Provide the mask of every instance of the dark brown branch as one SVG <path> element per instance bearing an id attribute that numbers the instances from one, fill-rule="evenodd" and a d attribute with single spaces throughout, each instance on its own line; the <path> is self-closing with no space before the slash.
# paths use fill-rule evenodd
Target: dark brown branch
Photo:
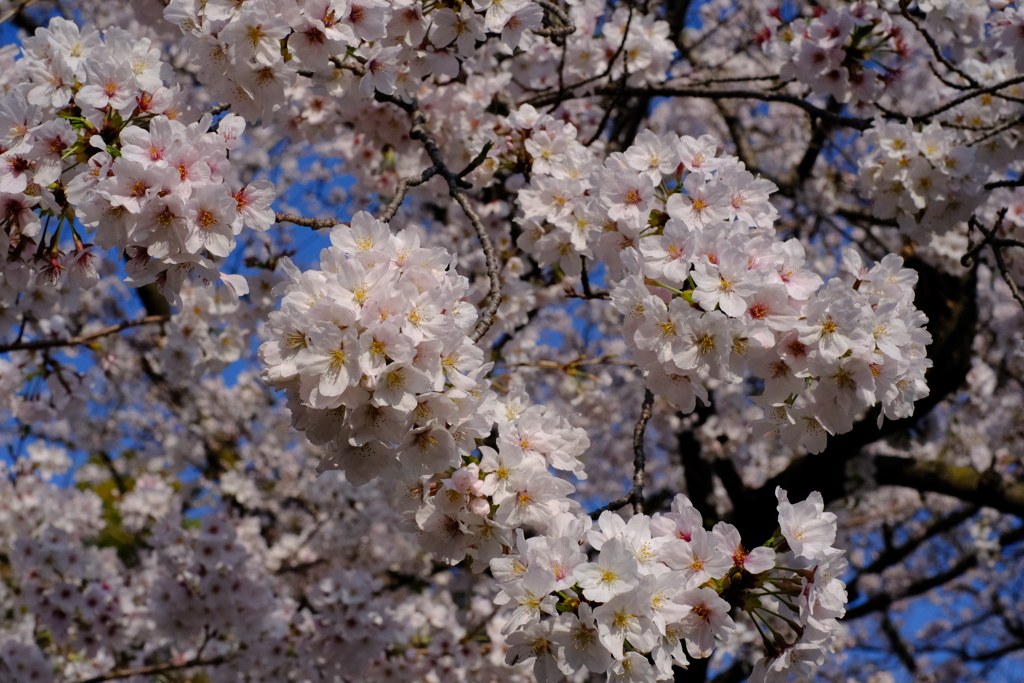
<path id="1" fill-rule="evenodd" d="M 968 143 L 969 147 L 979 144 L 1011 128 L 1024 122 L 1024 114 L 993 128 L 984 134 Z M 1003 186 L 998 184 L 994 185 L 997 187 Z M 987 186 L 986 189 L 994 189 Z"/>
<path id="2" fill-rule="evenodd" d="M 753 90 L 727 90 L 665 86 L 641 88 L 626 88 L 621 93 L 626 96 L 649 97 L 683 97 L 718 100 L 731 99 L 746 99 L 790 104 L 799 108 L 830 126 L 850 128 L 861 131 L 869 129 L 873 124 L 873 119 L 842 116 L 828 111 L 794 95 L 772 92 L 764 92 Z M 927 122 L 936 116 L 974 98 L 994 93 L 1009 86 L 1024 82 L 1024 74 L 984 88 L 972 90 L 925 113 L 908 117 L 911 122 L 918 123 Z M 557 100 L 568 99 L 567 93 L 559 91 L 531 98 L 528 102 L 536 106 L 542 106 Z M 615 96 L 618 88 L 605 85 L 586 95 L 572 96 Z M 567 86 L 567 90 L 573 90 L 582 84 Z M 893 115 L 898 119 L 903 115 Z"/>
<path id="3" fill-rule="evenodd" d="M 389 223 L 394 217 L 404 200 L 407 193 L 410 188 L 420 185 L 426 182 L 439 172 L 435 167 L 430 167 L 422 172 L 420 176 L 402 178 L 397 185 L 395 195 L 384 210 L 379 216 L 379 220 L 384 223 Z"/>
<path id="4" fill-rule="evenodd" d="M 714 104 L 726 125 L 736 149 L 736 155 L 750 173 L 757 174 L 759 171 L 755 155 L 747 137 L 748 132 L 745 128 L 734 110 L 721 100 L 715 100 Z"/>
<path id="5" fill-rule="evenodd" d="M 37 2 L 37 0 L 24 0 L 24 1 L 16 4 L 9 9 L 0 16 L 0 25 L 12 19 L 17 19 L 23 12 L 26 9 Z M 28 30 L 32 26 L 19 26 Z M 16 21 L 17 24 L 26 23 Z"/>
<path id="6" fill-rule="evenodd" d="M 1024 518 L 1024 483 L 1007 481 L 994 471 L 981 472 L 966 466 L 956 467 L 937 461 L 923 461 L 893 456 L 875 456 L 874 461 L 877 484 L 907 487 L 921 491 L 930 491 L 956 497 L 976 505 L 989 507 Z"/>
<path id="7" fill-rule="evenodd" d="M 767 102 L 787 103 L 802 109 L 813 117 L 818 118 L 832 126 L 845 127 L 863 131 L 871 127 L 873 120 L 848 117 L 838 115 L 816 106 L 797 96 L 779 93 L 762 92 L 753 90 L 721 90 L 701 88 L 667 87 L 650 87 L 648 88 L 627 88 L 624 94 L 632 96 L 669 97 L 684 97 L 706 99 L 749 99 Z M 597 90 L 596 94 L 608 94 L 609 88 L 602 88 Z"/>
<path id="8" fill-rule="evenodd" d="M 864 446 L 912 427 L 937 404 L 958 390 L 971 367 L 972 347 L 978 315 L 976 292 L 977 275 L 974 269 L 960 277 L 944 273 L 921 261 L 909 259 L 906 264 L 919 272 L 919 282 L 915 291 L 915 305 L 930 319 L 927 327 L 933 339 L 927 354 L 935 362 L 925 375 L 930 394 L 915 403 L 914 417 L 885 421 L 881 429 L 876 426 L 877 408 L 872 410 L 848 433 L 830 440 L 824 453 L 795 458 L 785 470 L 737 502 L 730 521 L 739 529 L 742 538 L 768 538 L 775 529 L 776 519 L 760 512 L 775 507 L 775 490 L 778 485 L 788 492 L 791 500 L 801 500 L 814 491 L 820 491 L 826 504 L 849 495 L 845 464 L 860 454 Z"/>
<path id="9" fill-rule="evenodd" d="M 233 655 L 222 655 L 206 659 L 195 659 L 180 663 L 168 663 L 139 667 L 131 669 L 117 669 L 107 673 L 79 681 L 77 683 L 98 683 L 125 678 L 166 673 L 202 666 L 215 666 L 229 661 Z"/>
<path id="10" fill-rule="evenodd" d="M 918 669 L 916 662 L 909 647 L 902 637 L 897 628 L 886 611 L 882 616 L 881 623 L 882 630 L 890 642 L 894 652 L 911 674 L 916 673 Z"/>
<path id="11" fill-rule="evenodd" d="M 641 410 L 641 414 L 635 426 L 633 436 L 634 466 L 633 486 L 630 495 L 633 500 L 633 509 L 635 514 L 643 514 L 643 494 L 646 460 L 644 445 L 644 437 L 647 424 L 651 418 L 654 398 L 653 394 L 649 389 L 645 389 L 645 394 Z"/>
<path id="12" fill-rule="evenodd" d="M 1024 187 L 1024 176 L 1016 179 L 996 181 L 988 183 L 983 188 L 987 190 L 992 190 L 1000 188 L 1011 188 Z"/>
<path id="13" fill-rule="evenodd" d="M 590 513 L 591 518 L 596 519 L 605 511 L 613 511 L 632 504 L 634 514 L 642 514 L 644 509 L 643 502 L 643 494 L 646 459 L 644 447 L 644 437 L 647 424 L 652 414 L 654 395 L 649 389 L 645 389 L 645 393 L 641 409 L 641 414 L 635 426 L 633 434 L 634 467 L 633 484 L 628 494 Z"/>
<path id="14" fill-rule="evenodd" d="M 912 24 L 917 31 L 923 36 L 936 59 L 951 72 L 961 77 L 968 83 L 970 87 L 979 87 L 978 82 L 951 62 L 942 54 L 941 49 L 935 40 L 926 29 L 922 27 L 914 16 L 909 12 L 907 0 L 900 0 L 900 10 L 903 17 Z"/>
<path id="15" fill-rule="evenodd" d="M 848 610 L 845 619 L 855 619 L 877 611 L 886 609 L 896 601 L 926 593 L 933 589 L 944 585 L 961 576 L 978 565 L 978 553 L 973 551 L 963 555 L 945 571 L 919 580 L 912 583 L 902 590 L 894 593 L 880 593 L 870 598 L 865 602 Z M 1003 533 L 999 538 L 999 543 L 1002 548 L 1024 540 L 1024 525 Z"/>
<path id="16" fill-rule="evenodd" d="M 278 222 L 286 222 L 315 229 L 331 228 L 337 225 L 348 224 L 334 219 L 319 219 L 303 217 L 291 214 L 275 213 L 275 220 Z"/>
<path id="17" fill-rule="evenodd" d="M 999 90 L 1020 83 L 1024 82 L 1024 75 L 1019 75 L 991 86 L 970 91 L 959 97 L 926 113 L 911 117 L 911 121 L 915 123 L 926 122 L 930 119 L 963 103 L 980 96 L 996 93 Z"/>
<path id="18" fill-rule="evenodd" d="M 152 315 L 136 320 L 126 321 L 103 328 L 95 332 L 79 335 L 71 338 L 59 339 L 37 340 L 4 345 L 0 345 L 0 353 L 25 350 L 35 350 L 82 345 L 89 345 L 94 341 L 105 336 L 112 335 L 129 328 L 155 323 L 167 322 L 170 316 L 162 315 Z"/>
<path id="19" fill-rule="evenodd" d="M 535 35 L 546 37 L 565 37 L 575 32 L 576 28 L 574 23 L 570 17 L 559 7 L 552 2 L 545 0 L 533 0 L 547 12 L 555 17 L 561 22 L 562 26 L 554 27 L 549 27 L 532 30 Z"/>
<path id="20" fill-rule="evenodd" d="M 882 552 L 868 565 L 859 572 L 857 576 L 875 573 L 879 573 L 885 569 L 896 564 L 912 553 L 926 541 L 936 536 L 951 530 L 974 515 L 978 510 L 978 506 L 970 505 L 937 520 L 920 534 L 900 545 L 891 547 Z"/>
<path id="21" fill-rule="evenodd" d="M 601 73 L 566 86 L 561 84 L 556 91 L 548 92 L 527 100 L 524 103 L 536 106 L 558 105 L 564 99 L 570 99 L 574 90 L 588 84 L 601 80 L 609 75 L 615 63 L 623 51 L 628 37 L 634 11 L 633 4 L 630 3 L 626 22 L 623 32 L 623 37 L 616 51 L 609 60 L 606 69 Z"/>
<path id="22" fill-rule="evenodd" d="M 814 166 L 823 149 L 831 128 L 828 122 L 819 120 L 816 124 L 812 119 L 812 134 L 804 154 L 798 164 L 784 180 L 784 184 L 790 186 L 794 191 L 801 187 L 806 180 L 811 176 Z M 830 97 L 826 106 L 826 111 L 836 116 L 843 106 L 834 97 Z"/>
<path id="23" fill-rule="evenodd" d="M 996 222 L 991 230 L 985 227 L 973 214 L 968 221 L 969 229 L 969 240 L 968 251 L 962 259 L 964 265 L 972 262 L 981 248 L 987 245 L 991 246 L 997 268 L 1015 300 L 1024 308 L 1024 298 L 1009 269 L 1002 251 L 1002 246 L 1018 246 L 1017 240 L 1005 240 L 996 238 L 995 235 L 1001 230 L 1008 208 L 1004 207 L 998 212 Z M 974 229 L 979 230 L 985 238 L 979 246 L 975 247 L 972 243 Z"/>

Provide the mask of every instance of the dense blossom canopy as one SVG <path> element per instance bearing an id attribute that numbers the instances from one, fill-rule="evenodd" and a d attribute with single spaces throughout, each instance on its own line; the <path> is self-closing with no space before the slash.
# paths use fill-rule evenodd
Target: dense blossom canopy
<path id="1" fill-rule="evenodd" d="M 0 0 L 0 421 L 0 682 L 97 683 L 107 680 L 334 683 L 785 681 L 1018 681 L 1024 642 L 1024 431 L 1024 12 L 1005 0 L 867 0 L 860 2 L 565 0 L 71 0 Z"/>

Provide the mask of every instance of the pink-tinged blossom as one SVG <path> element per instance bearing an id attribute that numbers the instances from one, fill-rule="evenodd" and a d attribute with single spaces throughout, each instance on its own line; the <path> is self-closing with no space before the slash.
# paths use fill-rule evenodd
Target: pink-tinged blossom
<path id="1" fill-rule="evenodd" d="M 431 18 L 434 27 L 430 35 L 431 42 L 438 47 L 445 47 L 454 42 L 459 52 L 466 55 L 471 54 L 475 49 L 477 41 L 482 41 L 487 37 L 483 28 L 483 20 L 467 5 L 463 5 L 458 14 L 448 8 L 443 8 L 431 14 Z"/>
<path id="2" fill-rule="evenodd" d="M 76 103 L 83 107 L 92 107 L 96 109 L 104 109 L 109 106 L 119 112 L 126 113 L 135 106 L 134 85 L 134 75 L 126 64 L 109 57 L 102 61 L 90 61 L 85 64 L 89 82 L 81 88 L 75 96 Z"/>
<path id="3" fill-rule="evenodd" d="M 231 226 L 234 220 L 235 208 L 236 203 L 228 190 L 222 185 L 209 185 L 195 189 L 193 196 L 186 205 L 186 219 L 188 230 L 186 241 L 186 247 L 189 251 L 196 252 L 201 249 L 205 249 L 215 256 L 227 256 L 233 248 L 235 243 Z"/>
<path id="4" fill-rule="evenodd" d="M 737 249 L 725 249 L 719 255 L 717 263 L 711 264 L 699 260 L 691 275 L 696 285 L 693 295 L 693 301 L 709 312 L 717 306 L 729 317 L 739 317 L 748 308 L 746 299 L 756 292 L 758 276 L 748 270 L 748 258 Z"/>
<path id="5" fill-rule="evenodd" d="M 510 666 L 533 659 L 533 673 L 538 683 L 555 683 L 564 678 L 565 671 L 560 670 L 559 646 L 555 641 L 556 620 L 551 619 L 532 624 L 511 633 L 505 641 L 509 647 L 504 661 Z"/>
<path id="6" fill-rule="evenodd" d="M 368 50 L 362 55 L 366 60 L 364 66 L 365 74 L 360 81 L 359 90 L 366 97 L 372 97 L 375 90 L 387 95 L 395 93 L 395 72 L 392 65 L 402 50 L 401 46 L 383 47 L 377 46 Z"/>
<path id="7" fill-rule="evenodd" d="M 775 552 L 771 548 L 763 547 L 758 547 L 748 550 L 742 544 L 738 530 L 733 526 L 724 522 L 718 522 L 712 530 L 718 540 L 718 548 L 732 559 L 734 566 L 752 574 L 759 574 L 773 568 L 775 564 Z"/>
<path id="8" fill-rule="evenodd" d="M 654 186 L 648 175 L 637 175 L 629 171 L 612 172 L 601 191 L 601 198 L 611 219 L 623 222 L 630 226 L 641 227 L 645 225 L 650 210 L 653 206 Z"/>
<path id="9" fill-rule="evenodd" d="M 718 547 L 718 539 L 710 532 L 699 528 L 693 530 L 690 542 L 678 539 L 668 541 L 661 550 L 658 558 L 671 568 L 680 571 L 685 587 L 698 586 L 709 579 L 721 579 L 733 565 L 732 559 Z"/>
<path id="10" fill-rule="evenodd" d="M 733 620 L 729 615 L 729 604 L 712 589 L 707 587 L 691 588 L 674 598 L 683 608 L 689 608 L 689 613 L 678 622 L 680 630 L 686 639 L 687 649 L 691 657 L 700 658 L 709 657 L 717 639 L 726 640 L 736 628 Z"/>
<path id="11" fill-rule="evenodd" d="M 530 30 L 539 28 L 543 25 L 544 11 L 537 3 L 529 2 L 516 10 L 509 16 L 501 30 L 501 42 L 513 50 L 522 47 L 524 33 Z"/>
<path id="12" fill-rule="evenodd" d="M 676 193 L 669 197 L 666 207 L 669 216 L 681 221 L 695 229 L 700 230 L 710 222 L 724 220 L 729 217 L 730 207 L 729 189 L 718 180 L 707 181 L 701 173 L 690 173 L 683 182 L 684 193 Z"/>

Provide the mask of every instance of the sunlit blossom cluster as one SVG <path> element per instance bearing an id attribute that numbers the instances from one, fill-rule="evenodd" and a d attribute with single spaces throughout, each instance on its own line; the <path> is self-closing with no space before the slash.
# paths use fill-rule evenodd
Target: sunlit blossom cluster
<path id="1" fill-rule="evenodd" d="M 370 99 L 376 91 L 386 95 L 414 92 L 424 78 L 434 74 L 456 77 L 462 60 L 470 57 L 490 33 L 509 51 L 533 45 L 531 30 L 543 28 L 545 12 L 539 4 L 526 0 L 490 0 L 426 9 L 421 3 L 386 0 L 313 0 L 296 5 L 272 0 L 254 0 L 243 5 L 232 2 L 173 0 L 164 12 L 165 18 L 180 27 L 191 45 L 201 80 L 249 121 L 277 119 L 287 91 L 299 76 L 331 79 L 334 69 L 358 72 L 358 92 Z"/>
<path id="2" fill-rule="evenodd" d="M 493 559 L 504 556 L 525 528 L 550 534 L 579 512 L 579 503 L 567 497 L 574 491 L 573 485 L 552 473 L 552 469 L 573 473 L 579 478 L 585 478 L 584 457 L 589 441 L 584 430 L 574 427 L 563 417 L 539 405 L 531 405 L 522 387 L 515 387 L 496 408 L 498 435 L 496 447 L 480 446 L 476 454 L 463 457 L 465 464 L 457 469 L 452 468 L 411 488 L 410 511 L 421 545 L 438 559 L 456 563 L 470 556 L 477 571 L 483 571 Z"/>
<path id="3" fill-rule="evenodd" d="M 321 468 L 342 468 L 354 484 L 404 471 L 415 477 L 443 471 L 475 448 L 475 439 L 488 436 L 491 424 L 485 416 L 495 399 L 484 378 L 491 366 L 465 333 L 478 320 L 475 308 L 463 300 L 468 280 L 454 271 L 454 257 L 443 248 L 423 248 L 413 229 L 392 234 L 387 226 L 363 211 L 354 216 L 350 225 L 332 229 L 332 245 L 321 252 L 320 269 L 301 272 L 291 267 L 280 310 L 270 314 L 269 323 L 273 336 L 259 349 L 269 384 L 288 391 L 294 426 L 329 451 Z"/>
<path id="4" fill-rule="evenodd" d="M 784 63 L 780 71 L 782 79 L 795 79 L 810 87 L 815 95 L 834 97 L 836 101 L 853 105 L 876 102 L 883 94 L 898 98 L 903 90 L 902 67 L 909 48 L 902 37 L 907 25 L 901 17 L 895 17 L 871 2 L 859 2 L 840 9 L 815 8 L 814 15 L 783 21 L 781 8 L 769 11 L 767 27 L 757 36 L 768 54 Z"/>
<path id="5" fill-rule="evenodd" d="M 733 616 L 745 611 L 761 634 L 767 654 L 756 664 L 751 681 L 784 681 L 791 672 L 799 677 L 812 676 L 832 648 L 837 619 L 845 613 L 846 591 L 840 577 L 847 566 L 843 551 L 831 547 L 836 537 L 835 515 L 824 512 L 820 494 L 814 493 L 805 502 L 791 504 L 783 490 L 777 490 L 780 532 L 764 546 L 745 548 L 735 527 L 722 521 L 709 531 L 704 528 L 701 515 L 683 494 L 674 499 L 670 512 L 633 516 L 627 521 L 606 510 L 595 523 L 585 516 L 565 515 L 555 533 L 526 539 L 520 534 L 515 554 L 491 561 L 491 569 L 503 589 L 495 601 L 515 606 L 503 629 L 509 636 L 508 662 L 531 661 L 539 683 L 552 683 L 581 669 L 606 676 L 609 682 L 672 680 L 672 666 L 688 667 L 689 659 L 709 657 L 720 642 L 729 640 L 736 628 Z"/>
<path id="6" fill-rule="evenodd" d="M 967 680 L 977 671 L 937 652 L 985 654 L 992 633 L 1007 631 L 991 661 L 1011 662 L 1020 601 L 1005 578 L 1019 568 L 1019 507 L 1011 495 L 1020 467 L 1024 344 L 1020 122 L 1024 104 L 1024 14 L 1005 0 L 815 3 L 586 0 L 276 0 L 64 1 L 2 3 L 6 29 L 20 44 L 0 47 L 0 682 L 25 683 L 144 679 L 244 682 L 654 683 L 689 674 L 770 683 L 826 678 L 886 683 L 891 661 L 930 679 Z M 938 617 L 919 631 L 907 617 L 924 606 Z M 842 656 L 851 647 L 879 650 L 877 659 Z"/>
<path id="7" fill-rule="evenodd" d="M 920 240 L 926 238 L 932 233 L 944 233 L 967 219 L 982 201 L 981 183 L 977 173 L 976 151 L 973 147 L 963 144 L 957 133 L 934 122 L 925 126 L 916 126 L 909 122 L 877 120 L 864 136 L 874 150 L 860 160 L 859 176 L 866 193 L 872 200 L 872 210 L 875 216 L 885 219 L 895 219 L 904 231 Z"/>
<path id="8" fill-rule="evenodd" d="M 265 231 L 273 221 L 274 186 L 263 180 L 236 189 L 225 181 L 229 151 L 241 145 L 245 122 L 230 113 L 215 126 L 210 114 L 186 125 L 180 93 L 163 85 L 170 69 L 148 38 L 137 40 L 123 29 L 111 28 L 103 34 L 56 17 L 23 44 L 23 57 L 13 64 L 18 80 L 11 82 L 0 106 L 4 150 L 0 163 L 0 192 L 4 192 L 0 249 L 5 255 L 3 279 L 10 288 L 58 286 L 65 273 L 72 284 L 85 289 L 97 284 L 99 250 L 112 248 L 128 257 L 128 281 L 135 286 L 156 282 L 169 300 L 180 305 L 178 294 L 187 276 L 195 274 L 207 282 L 216 282 L 221 276 L 216 260 L 230 254 L 244 225 Z M 247 292 L 243 279 L 230 280 L 240 294 Z"/>

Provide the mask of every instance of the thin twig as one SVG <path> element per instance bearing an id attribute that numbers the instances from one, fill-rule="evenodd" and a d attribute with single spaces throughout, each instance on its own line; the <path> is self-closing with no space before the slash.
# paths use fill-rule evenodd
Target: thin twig
<path id="1" fill-rule="evenodd" d="M 472 207 L 464 190 L 472 188 L 472 184 L 464 179 L 464 175 L 470 173 L 477 164 L 477 158 L 482 164 L 486 153 L 486 149 L 461 173 L 454 172 L 447 165 L 435 140 L 425 127 L 426 120 L 415 99 L 406 100 L 378 92 L 374 95 L 378 101 L 392 103 L 407 112 L 413 118 L 409 137 L 422 143 L 434 170 L 433 175 L 441 175 L 447 182 L 450 196 L 457 202 L 473 226 L 484 253 L 489 283 L 487 302 L 473 331 L 469 336 L 475 342 L 482 338 L 494 323 L 497 311 L 501 303 L 500 266 L 493 244 L 479 216 Z"/>
<path id="2" fill-rule="evenodd" d="M 315 229 L 331 228 L 337 225 L 348 224 L 335 219 L 318 219 L 299 216 L 291 214 L 278 213 L 274 214 L 276 222 L 286 222 Z"/>
<path id="3" fill-rule="evenodd" d="M 988 87 L 968 92 L 961 96 L 924 114 L 911 117 L 911 121 L 915 123 L 922 122 L 926 122 L 931 118 L 950 109 L 974 98 L 988 94 L 992 94 L 1004 88 L 1020 83 L 1024 82 L 1024 75 L 1019 75 Z"/>
<path id="4" fill-rule="evenodd" d="M 900 0 L 899 6 L 902 16 L 910 22 L 915 28 L 925 39 L 936 59 L 942 63 L 948 70 L 964 79 L 970 86 L 975 88 L 979 86 L 978 82 L 951 62 L 942 54 L 941 49 L 929 32 L 919 24 L 916 18 L 909 12 L 907 0 Z"/>
<path id="5" fill-rule="evenodd" d="M 970 265 L 984 246 L 991 246 L 996 266 L 1015 300 L 1024 308 L 1024 297 L 1009 271 L 1002 250 L 1003 246 L 1017 246 L 1021 244 L 1016 240 L 1005 240 L 994 237 L 1002 227 L 1008 208 L 1004 207 L 998 212 L 996 222 L 990 231 L 973 216 L 968 220 L 969 228 L 980 230 L 985 238 L 977 247 L 971 243 L 971 235 L 969 231 L 969 241 L 968 250 L 962 259 L 962 264 L 966 266 Z"/>
<path id="6" fill-rule="evenodd" d="M 404 200 L 409 188 L 420 185 L 424 183 L 438 173 L 436 167 L 431 167 L 424 170 L 419 177 L 407 177 L 400 180 L 396 187 L 396 193 L 383 212 L 379 215 L 379 220 L 384 223 L 389 223 L 394 217 Z"/>
<path id="7" fill-rule="evenodd" d="M 1024 177 L 1023 177 L 1011 180 L 1005 180 L 988 183 L 984 186 L 984 189 L 989 190 L 993 190 L 999 188 L 1015 188 L 1024 186 Z"/>
<path id="8" fill-rule="evenodd" d="M 557 361 L 542 359 L 532 362 L 501 363 L 497 364 L 503 368 L 526 367 L 542 369 L 556 369 L 571 374 L 578 368 L 599 365 L 611 365 L 631 367 L 635 367 L 635 362 L 628 360 L 619 359 L 615 354 L 606 354 L 606 355 L 594 358 L 581 357 L 565 363 Z"/>
<path id="9" fill-rule="evenodd" d="M 968 143 L 967 146 L 970 147 L 981 143 L 1011 128 L 1024 122 L 1024 115 L 1022 115 L 996 127 Z M 987 186 L 986 189 L 992 189 Z"/>
<path id="10" fill-rule="evenodd" d="M 654 396 L 649 389 L 645 389 L 645 394 L 641 410 L 641 414 L 634 429 L 633 437 L 634 465 L 633 486 L 627 495 L 608 504 L 590 513 L 591 519 L 597 519 L 604 511 L 615 511 L 632 503 L 634 514 L 643 514 L 643 492 L 646 458 L 644 448 L 644 436 L 647 424 L 652 414 Z"/>
<path id="11" fill-rule="evenodd" d="M 623 53 L 625 44 L 627 40 L 633 16 L 633 5 L 630 4 L 626 23 L 624 27 L 622 39 L 616 51 L 609 60 L 604 72 L 563 87 L 561 83 L 556 92 L 548 92 L 528 100 L 524 103 L 536 106 L 545 106 L 549 104 L 557 105 L 564 99 L 566 95 L 572 93 L 575 89 L 602 79 L 609 75 L 619 56 Z"/>
<path id="12" fill-rule="evenodd" d="M 583 144 L 588 147 L 601 137 L 610 119 L 611 115 L 626 89 L 626 84 L 628 80 L 629 74 L 624 63 L 622 78 L 620 83 L 606 109 L 592 137 Z"/>
<path id="13" fill-rule="evenodd" d="M 610 293 L 606 290 L 597 289 L 589 293 L 585 292 L 581 294 L 573 290 L 567 289 L 564 294 L 568 298 L 576 298 L 589 300 L 593 299 L 604 300 L 610 300 Z"/>
<path id="14" fill-rule="evenodd" d="M 150 324 L 168 322 L 169 316 L 163 315 L 151 315 L 138 320 L 126 321 L 103 328 L 98 331 L 70 338 L 28 341 L 4 345 L 0 345 L 0 353 L 5 353 L 13 351 L 34 350 L 81 345 L 87 345 L 98 339 L 121 331 L 128 328 Z"/>

